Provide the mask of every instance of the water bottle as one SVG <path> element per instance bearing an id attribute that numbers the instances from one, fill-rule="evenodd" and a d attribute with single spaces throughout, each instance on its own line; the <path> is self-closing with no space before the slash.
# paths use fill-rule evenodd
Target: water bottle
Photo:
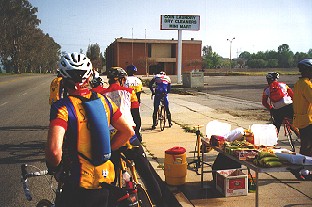
<path id="1" fill-rule="evenodd" d="M 129 183 L 131 178 L 131 175 L 126 171 L 122 173 L 124 174 L 122 175 L 123 179 L 123 187 L 127 187 L 128 184 L 126 183 Z"/>

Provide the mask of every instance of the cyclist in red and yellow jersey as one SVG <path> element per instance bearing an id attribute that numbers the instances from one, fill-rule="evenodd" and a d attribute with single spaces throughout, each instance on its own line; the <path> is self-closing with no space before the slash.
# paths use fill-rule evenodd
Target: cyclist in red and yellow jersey
<path id="1" fill-rule="evenodd" d="M 301 76 L 294 86 L 294 115 L 293 124 L 299 128 L 300 134 L 301 143 L 300 154 L 312 157 L 312 85 L 311 81 L 312 75 L 312 59 L 304 59 L 298 63 L 299 72 L 301 73 Z"/>
<path id="2" fill-rule="evenodd" d="M 50 173 L 57 172 L 62 167 L 67 177 L 61 181 L 64 183 L 61 195 L 57 200 L 56 207 L 67 206 L 96 207 L 100 206 L 107 207 L 110 189 L 109 187 L 101 187 L 101 183 L 112 183 L 115 175 L 113 163 L 109 160 L 111 150 L 115 150 L 124 145 L 135 134 L 132 128 L 126 121 L 116 104 L 107 97 L 91 92 L 89 86 L 90 79 L 92 78 L 92 66 L 91 61 L 83 54 L 73 53 L 64 55 L 61 59 L 59 64 L 60 72 L 64 81 L 64 85 L 68 90 L 68 96 L 52 104 L 50 111 L 50 123 L 45 154 L 48 169 Z M 82 100 L 94 98 L 98 110 L 95 112 L 99 116 L 89 115 L 90 105 L 86 105 L 92 101 L 84 102 Z M 108 126 L 113 125 L 118 131 L 110 141 Z"/>
<path id="3" fill-rule="evenodd" d="M 59 100 L 68 94 L 67 93 L 67 92 L 63 85 L 63 79 L 61 75 L 59 70 L 57 70 L 57 77 L 53 79 L 50 85 L 50 92 L 49 103 L 50 105 L 55 102 Z"/>

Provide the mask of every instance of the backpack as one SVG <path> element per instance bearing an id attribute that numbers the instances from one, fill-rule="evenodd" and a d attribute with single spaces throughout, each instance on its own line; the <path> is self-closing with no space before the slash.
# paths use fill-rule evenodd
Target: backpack
<path id="1" fill-rule="evenodd" d="M 277 102 L 281 100 L 284 96 L 285 95 L 283 91 L 282 90 L 282 89 L 277 81 L 272 82 L 269 86 L 269 97 L 272 102 Z"/>
<path id="2" fill-rule="evenodd" d="M 110 133 L 108 127 L 102 127 L 108 125 L 108 121 L 103 103 L 102 102 L 95 92 L 92 92 L 92 95 L 90 99 L 80 96 L 74 95 L 70 95 L 80 99 L 82 103 L 89 121 L 89 125 L 91 133 L 92 157 L 91 159 L 88 158 L 83 154 L 79 152 L 78 153 L 80 156 L 87 160 L 95 166 L 99 166 L 109 160 L 111 155 L 110 138 Z M 113 112 L 111 103 L 109 101 L 106 96 L 103 96 L 109 107 L 111 114 Z M 70 119 L 73 119 L 74 117 L 72 114 Z M 68 103 L 65 107 L 69 108 Z"/>

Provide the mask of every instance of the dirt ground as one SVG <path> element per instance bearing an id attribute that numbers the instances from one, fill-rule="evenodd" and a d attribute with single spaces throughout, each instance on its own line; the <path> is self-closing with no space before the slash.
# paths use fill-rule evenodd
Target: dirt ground
<path id="1" fill-rule="evenodd" d="M 183 86 L 175 85 L 174 84 L 171 92 L 177 94 L 193 96 L 191 100 L 196 100 L 196 96 L 205 95 L 207 96 L 205 104 L 206 105 L 222 113 L 227 113 L 237 117 L 243 117 L 249 119 L 253 119 L 270 122 L 270 114 L 264 107 L 261 102 L 262 94 L 264 89 L 267 85 L 266 80 L 264 76 L 204 76 L 204 88 L 184 88 Z M 297 75 L 280 75 L 279 81 L 287 84 L 292 89 L 299 76 Z M 225 101 L 230 99 L 232 101 Z"/>

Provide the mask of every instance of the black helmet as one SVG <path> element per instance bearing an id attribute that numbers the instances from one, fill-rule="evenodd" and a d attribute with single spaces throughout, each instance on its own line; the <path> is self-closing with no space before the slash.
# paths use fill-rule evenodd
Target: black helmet
<path id="1" fill-rule="evenodd" d="M 126 68 L 126 70 L 127 74 L 131 76 L 137 72 L 137 67 L 133 65 L 128 65 Z"/>
<path id="2" fill-rule="evenodd" d="M 107 78 L 110 80 L 115 80 L 115 81 L 128 76 L 126 72 L 123 68 L 119 67 L 112 67 L 112 68 L 108 70 L 107 74 Z"/>
<path id="3" fill-rule="evenodd" d="M 305 60 L 301 60 L 298 64 L 299 72 L 307 71 L 312 70 L 312 59 L 303 59 Z"/>
<path id="4" fill-rule="evenodd" d="M 267 81 L 273 81 L 279 78 L 279 73 L 275 72 L 269 72 L 266 76 Z"/>

